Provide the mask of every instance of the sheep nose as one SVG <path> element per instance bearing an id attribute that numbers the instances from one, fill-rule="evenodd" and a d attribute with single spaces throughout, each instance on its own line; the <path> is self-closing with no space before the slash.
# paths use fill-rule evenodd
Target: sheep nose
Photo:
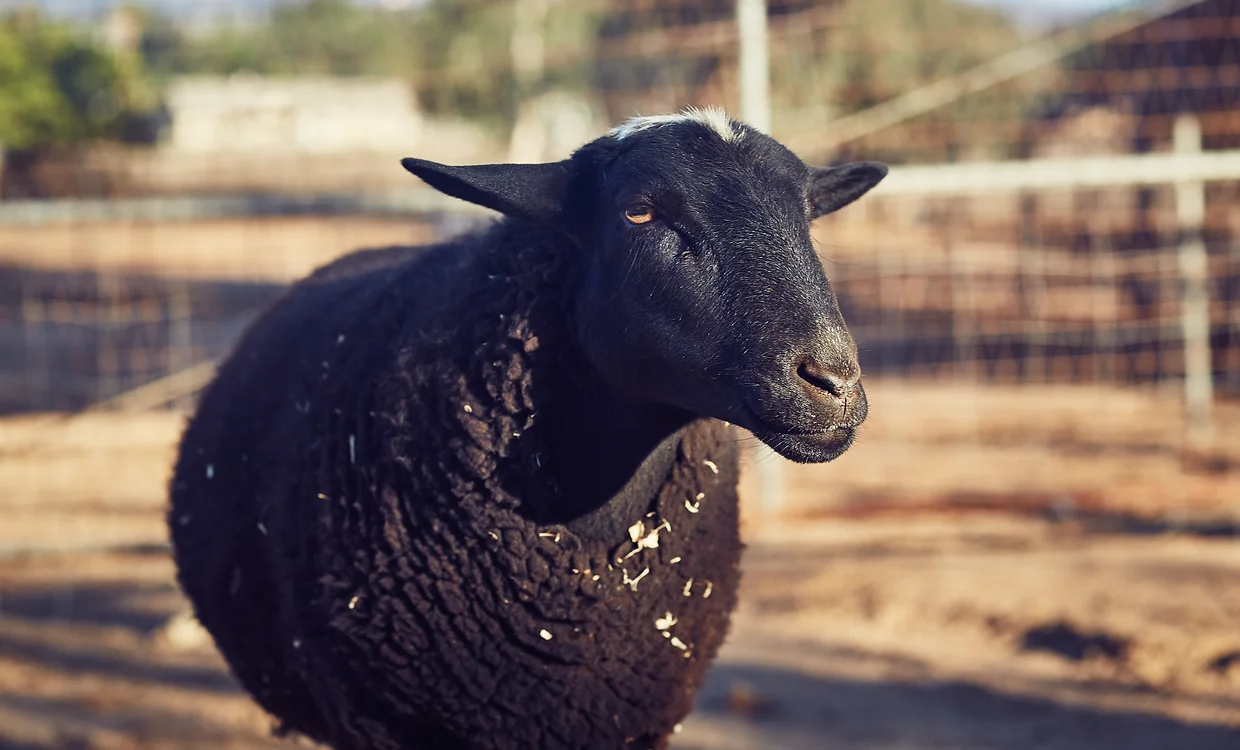
<path id="1" fill-rule="evenodd" d="M 856 399 L 860 378 L 860 367 L 854 360 L 841 365 L 828 366 L 811 357 L 805 357 L 800 360 L 796 368 L 796 375 L 806 385 L 812 396 L 819 400 L 831 400 L 842 406 Z"/>

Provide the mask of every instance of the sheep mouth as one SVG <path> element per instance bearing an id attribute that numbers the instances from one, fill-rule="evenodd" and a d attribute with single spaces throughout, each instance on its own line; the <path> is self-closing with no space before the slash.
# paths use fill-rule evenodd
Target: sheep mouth
<path id="1" fill-rule="evenodd" d="M 759 426 L 750 430 L 757 438 L 785 458 L 800 463 L 825 463 L 833 460 L 845 453 L 855 440 L 858 427 L 849 425 L 834 425 L 824 430 L 810 433 L 802 432 L 787 432 L 765 426 Z"/>

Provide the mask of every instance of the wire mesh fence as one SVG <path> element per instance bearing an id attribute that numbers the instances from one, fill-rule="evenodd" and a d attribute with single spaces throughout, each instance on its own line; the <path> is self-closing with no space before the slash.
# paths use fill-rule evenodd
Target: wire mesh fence
<path id="1" fill-rule="evenodd" d="M 320 0 L 232 18 L 189 21 L 173 7 L 69 16 L 121 59 L 140 61 L 158 125 L 152 146 L 11 149 L 5 181 L 10 198 L 69 194 L 67 202 L 10 201 L 0 239 L 5 261 L 0 404 L 9 412 L 79 409 L 224 355 L 247 323 L 284 284 L 349 248 L 442 237 L 481 218 L 425 196 L 394 163 L 408 153 L 476 161 L 554 159 L 626 116 L 700 104 L 738 108 L 739 38 L 734 2 L 699 1 L 567 4 L 550 0 L 375 7 Z M 1138 387 L 1161 403 L 1178 405 L 1186 370 L 1183 244 L 1189 230 L 1204 242 L 1209 385 L 1224 399 L 1240 387 L 1237 250 L 1231 205 L 1240 173 L 1209 176 L 1200 227 L 1184 228 L 1173 176 L 1079 184 L 1073 164 L 1090 158 L 1171 152 L 1174 119 L 1192 116 L 1207 156 L 1234 146 L 1237 42 L 1228 34 L 1240 9 L 1220 1 L 1147 3 L 1047 30 L 1022 26 L 1000 9 L 937 0 L 933 3 L 778 0 L 767 4 L 773 132 L 814 162 L 874 157 L 894 164 L 893 183 L 921 167 L 919 187 L 879 190 L 865 202 L 821 223 L 817 235 L 848 319 L 862 344 L 866 375 L 896 389 L 901 382 L 968 383 L 981 388 L 1039 385 Z M 417 57 L 391 35 L 442 30 L 457 24 Z M 970 184 L 1004 169 L 1016 182 L 1001 191 Z M 933 164 L 973 164 L 955 189 Z M 310 42 L 345 22 L 355 35 L 318 48 Z M 74 202 L 74 195 L 99 193 L 102 184 L 112 206 Z M 1035 180 L 1023 175 L 1048 165 L 1059 172 Z M 170 402 L 186 408 L 188 394 L 169 394 Z M 28 10 L 8 23 L 36 23 Z"/>
<path id="2" fill-rule="evenodd" d="M 772 480 L 770 454 L 746 455 L 745 524 L 794 536 L 805 520 L 888 516 L 909 520 L 926 511 L 997 511 L 1048 520 L 1054 539 L 1072 539 L 1071 520 L 1139 533 L 1233 537 L 1240 514 L 1240 239 L 1240 1 L 1229 0 L 1117 3 L 1097 15 L 1052 16 L 1040 6 L 951 0 L 767 0 L 771 133 L 813 164 L 870 159 L 893 165 L 887 182 L 854 206 L 817 222 L 814 238 L 861 353 L 872 413 L 856 448 L 825 467 L 780 466 Z M 37 550 L 163 545 L 162 508 L 172 446 L 196 394 L 248 325 L 289 283 L 352 249 L 446 238 L 489 217 L 432 194 L 398 167 L 403 155 L 460 163 L 555 160 L 629 116 L 711 104 L 741 111 L 741 38 L 734 0 L 430 0 L 402 3 L 303 2 L 127 5 L 61 0 L 35 11 L 0 2 L 0 193 L 0 484 L 11 492 L 0 529 L 0 557 Z M 73 43 L 109 61 L 62 80 L 61 104 L 45 111 L 15 86 Z M 158 731 L 190 748 L 207 734 L 178 726 Z M 767 740 L 719 735 L 707 747 L 760 747 Z M 1203 696 L 1220 685 L 1171 670 Z M 1206 746 L 1190 735 L 1168 734 L 1168 746 Z M 35 38 L 20 65 L 3 55 Z M 99 125 L 61 127 L 62 111 Z"/>

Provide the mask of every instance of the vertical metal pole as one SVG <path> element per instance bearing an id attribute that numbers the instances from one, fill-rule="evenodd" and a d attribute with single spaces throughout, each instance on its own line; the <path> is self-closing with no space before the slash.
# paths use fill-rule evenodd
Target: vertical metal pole
<path id="1" fill-rule="evenodd" d="M 1184 392 L 1189 441 L 1194 446 L 1208 445 L 1213 437 L 1213 391 L 1210 343 L 1210 324 L 1207 253 L 1202 233 L 1205 216 L 1205 191 L 1203 182 L 1182 182 L 1176 184 L 1176 208 L 1181 240 L 1178 255 L 1181 278 L 1181 320 L 1184 345 Z M 1189 154 L 1202 152 L 1200 121 L 1192 116 L 1182 116 L 1176 120 L 1174 128 L 1174 148 L 1177 153 Z"/>
<path id="2" fill-rule="evenodd" d="M 737 0 L 736 18 L 739 30 L 739 71 L 740 115 L 743 120 L 758 130 L 770 133 L 771 124 L 767 8 L 765 0 Z"/>
<path id="3" fill-rule="evenodd" d="M 739 36 L 738 84 L 740 99 L 740 118 L 754 128 L 769 133 L 771 129 L 767 11 L 765 0 L 737 0 L 736 14 Z M 763 445 L 755 454 L 754 459 L 759 491 L 758 501 L 763 513 L 779 514 L 785 503 L 785 486 L 782 459 Z"/>

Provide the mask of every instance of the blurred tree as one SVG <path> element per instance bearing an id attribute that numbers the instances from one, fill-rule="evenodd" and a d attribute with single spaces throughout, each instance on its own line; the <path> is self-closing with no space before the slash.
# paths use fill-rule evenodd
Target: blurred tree
<path id="1" fill-rule="evenodd" d="M 49 191 L 37 175 L 40 166 L 55 154 L 64 154 L 87 142 L 123 138 L 132 131 L 142 109 L 148 104 L 139 59 L 134 55 L 116 55 L 90 37 L 62 23 L 52 22 L 33 10 L 22 10 L 0 17 L 0 150 L 4 154 L 0 196 L 40 196 Z M 70 169 L 68 182 L 80 182 L 81 170 Z"/>
<path id="2" fill-rule="evenodd" d="M 512 10 L 516 3 L 481 0 L 430 0 L 416 16 L 415 37 L 424 57 L 413 79 L 427 112 L 464 116 L 493 124 L 511 121 L 516 105 L 516 83 L 511 56 Z"/>
<path id="3" fill-rule="evenodd" d="M 1021 44 L 1021 34 L 1004 12 L 960 0 L 768 0 L 771 31 L 772 102 L 779 132 L 812 132 L 836 117 L 862 110 L 912 89 L 955 75 Z M 598 34 L 595 80 L 613 120 L 638 112 L 661 111 L 689 104 L 736 104 L 735 0 L 683 0 L 673 3 L 638 3 L 610 0 Z M 1019 117 L 1032 100 L 1019 86 L 1004 86 L 921 119 L 951 128 L 982 115 Z M 937 143 L 939 159 L 963 148 L 988 148 L 995 138 L 978 136 Z M 881 146 L 899 151 L 910 145 L 906 135 Z"/>
<path id="4" fill-rule="evenodd" d="M 168 17 L 145 6 L 136 5 L 128 5 L 128 10 L 133 13 L 140 31 L 136 53 L 140 57 L 143 68 L 148 78 L 159 84 L 165 83 L 169 77 L 188 71 L 189 66 L 186 58 L 190 45 L 185 33 Z"/>
<path id="5" fill-rule="evenodd" d="M 150 24 L 142 46 L 147 66 L 159 74 L 229 74 L 245 72 L 268 75 L 375 75 L 404 77 L 416 89 L 424 109 L 435 114 L 467 117 L 502 130 L 511 124 L 521 98 L 551 88 L 587 89 L 593 36 L 601 0 L 543 0 L 550 10 L 540 24 L 546 52 L 542 74 L 534 85 L 518 86 L 513 64 L 513 30 L 521 2 L 486 0 L 429 0 L 403 9 L 356 3 L 351 0 L 307 0 L 277 5 L 261 23 L 247 25 L 223 24 L 203 36 L 180 35 L 166 25 Z"/>
<path id="6" fill-rule="evenodd" d="M 430 0 L 417 15 L 415 33 L 424 52 L 415 82 L 427 111 L 480 119 L 505 128 L 512 123 L 522 100 L 554 89 L 583 95 L 589 91 L 595 39 L 606 0 L 548 0 L 496 2 L 489 0 Z M 515 14 L 534 14 L 538 15 L 533 27 Z M 531 70 L 515 70 L 516 66 L 532 66 L 537 70 L 531 79 Z M 528 59 L 532 53 L 538 61 Z"/>
<path id="7" fill-rule="evenodd" d="M 1020 35 L 1007 14 L 999 10 L 956 0 L 866 0 L 846 3 L 828 37 L 819 70 L 823 84 L 834 90 L 836 104 L 844 112 L 867 108 L 909 90 L 958 73 L 1012 49 L 1020 43 Z"/>
<path id="8" fill-rule="evenodd" d="M 32 150 L 57 144 L 74 144 L 96 139 L 120 137 L 127 117 L 141 97 L 140 69 L 131 62 L 122 61 L 101 46 L 61 25 L 52 23 L 29 11 L 21 11 L 0 20 L 0 141 L 11 150 Z"/>
<path id="9" fill-rule="evenodd" d="M 1022 32 L 1003 11 L 958 0 L 847 0 L 837 3 L 837 13 L 821 34 L 790 34 L 777 48 L 772 68 L 776 107 L 785 109 L 789 125 L 812 129 L 840 116 L 863 110 L 909 91 L 961 73 L 1022 45 Z M 962 100 L 868 139 L 862 149 L 897 162 L 908 159 L 953 159 L 964 155 L 1000 157 L 1013 145 L 1016 123 L 1025 117 L 1045 82 L 1026 77 Z"/>
<path id="10" fill-rule="evenodd" d="M 607 8 L 598 28 L 594 56 L 594 83 L 607 106 L 609 118 L 615 120 L 634 115 L 668 111 L 687 105 L 728 105 L 736 102 L 735 84 L 739 34 L 735 24 L 737 0 L 685 0 L 663 3 L 638 3 L 622 0 L 607 0 Z M 797 19 L 798 33 L 808 30 L 803 21 L 807 12 L 840 4 L 840 0 L 767 0 L 767 10 L 771 23 L 771 51 L 776 63 L 785 54 L 783 29 L 789 19 Z M 806 70 L 793 68 L 794 75 L 803 76 Z M 775 79 L 776 87 L 793 82 Z M 811 49 L 808 64 L 816 64 Z"/>
<path id="11" fill-rule="evenodd" d="M 420 53 L 418 41 L 412 34 L 414 11 L 357 5 L 349 0 L 309 0 L 276 5 L 262 22 L 246 24 L 220 23 L 208 34 L 197 36 L 182 35 L 164 22 L 149 24 L 143 47 L 149 64 L 172 73 L 228 74 L 243 72 L 272 75 L 409 75 L 416 68 Z"/>
<path id="12" fill-rule="evenodd" d="M 359 6 L 348 0 L 311 0 L 303 4 L 277 6 L 272 16 L 270 37 L 265 47 L 271 57 L 272 72 L 281 73 L 352 75 L 388 74 L 407 75 L 417 67 L 420 44 L 411 34 L 411 16 L 409 12 Z"/>
<path id="13" fill-rule="evenodd" d="M 140 48 L 146 66 L 157 78 L 186 73 L 229 74 L 244 71 L 267 75 L 377 75 L 402 77 L 414 87 L 425 110 L 432 114 L 465 117 L 504 133 L 513 122 L 522 101 L 553 89 L 576 94 L 602 94 L 610 121 L 639 112 L 678 108 L 686 104 L 732 103 L 735 97 L 735 0 L 690 0 L 637 4 L 621 0 L 426 0 L 401 6 L 340 0 L 292 0 L 277 5 L 258 23 L 222 23 L 206 34 L 184 34 L 167 22 L 148 16 Z M 1003 13 L 959 0 L 768 0 L 772 21 L 773 102 L 782 130 L 811 131 L 833 118 L 874 105 L 904 91 L 959 73 L 1020 43 L 1020 33 Z M 1030 100 L 1017 86 L 1006 86 L 921 119 L 942 131 L 985 112 L 1017 117 Z M 960 148 L 986 148 L 995 141 L 973 129 L 935 147 L 957 153 Z"/>

